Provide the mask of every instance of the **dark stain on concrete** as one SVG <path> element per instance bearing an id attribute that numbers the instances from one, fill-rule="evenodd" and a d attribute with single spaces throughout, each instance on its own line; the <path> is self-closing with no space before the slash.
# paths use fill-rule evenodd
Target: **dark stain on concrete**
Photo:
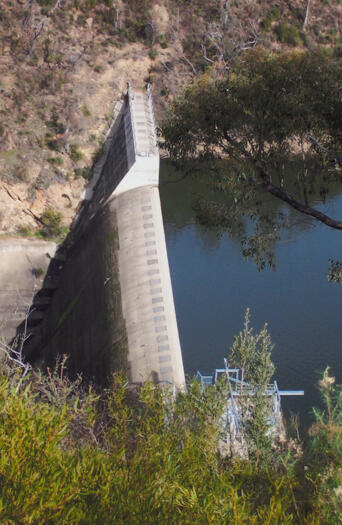
<path id="1" fill-rule="evenodd" d="M 117 253 L 119 248 L 116 215 L 106 205 L 89 223 L 80 239 L 70 248 L 64 268 L 60 276 L 58 287 L 54 293 L 51 305 L 41 328 L 39 340 L 35 340 L 34 348 L 29 357 L 32 362 L 39 361 L 48 366 L 53 366 L 58 355 L 68 354 L 67 367 L 71 378 L 80 373 L 86 378 L 101 386 L 105 386 L 109 384 L 112 373 L 116 371 L 127 371 L 127 362 L 128 346 L 124 320 L 122 314 L 121 299 Z"/>

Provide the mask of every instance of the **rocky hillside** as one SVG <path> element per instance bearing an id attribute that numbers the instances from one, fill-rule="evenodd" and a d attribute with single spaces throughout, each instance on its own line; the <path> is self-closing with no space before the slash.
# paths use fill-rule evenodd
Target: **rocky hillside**
<path id="1" fill-rule="evenodd" d="M 39 229 L 56 235 L 69 225 L 82 196 L 84 187 L 90 177 L 93 163 L 100 154 L 104 137 L 114 116 L 116 104 L 120 99 L 128 81 L 137 88 L 151 82 L 158 117 L 162 114 L 168 100 L 192 77 L 210 68 L 213 74 L 219 74 L 227 68 L 235 55 L 257 45 L 276 49 L 324 47 L 327 54 L 342 55 L 342 3 L 338 0 L 281 0 L 270 3 L 266 0 L 151 0 L 5 0 L 0 7 L 0 234 L 31 235 Z"/>

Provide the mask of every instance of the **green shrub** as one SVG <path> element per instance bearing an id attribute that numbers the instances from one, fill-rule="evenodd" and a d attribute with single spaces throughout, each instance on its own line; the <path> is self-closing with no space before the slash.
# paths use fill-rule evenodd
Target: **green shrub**
<path id="1" fill-rule="evenodd" d="M 64 124 L 59 120 L 59 116 L 57 111 L 53 111 L 52 115 L 47 123 L 47 126 L 49 129 L 45 136 L 45 143 L 50 150 L 56 151 L 60 151 L 62 138 L 58 137 L 58 135 L 63 135 L 66 129 Z"/>
<path id="2" fill-rule="evenodd" d="M 85 25 L 87 17 L 84 13 L 80 13 L 82 14 L 79 14 L 77 18 L 76 23 L 81 26 Z"/>
<path id="3" fill-rule="evenodd" d="M 59 165 L 59 166 L 63 164 L 63 158 L 59 156 L 55 157 L 52 157 L 47 159 L 47 161 L 51 164 Z"/>
<path id="4" fill-rule="evenodd" d="M 56 138 L 54 134 L 50 132 L 48 132 L 45 136 L 45 143 L 47 147 L 53 151 L 57 151 L 56 152 L 60 151 L 60 147 L 61 147 L 60 141 Z"/>
<path id="5" fill-rule="evenodd" d="M 332 282 L 338 283 L 342 283 L 342 261 L 339 260 L 329 259 L 329 263 L 328 280 Z"/>
<path id="6" fill-rule="evenodd" d="M 78 145 L 76 144 L 71 144 L 69 153 L 70 157 L 74 162 L 78 162 L 79 161 L 83 158 L 83 154 Z"/>
<path id="7" fill-rule="evenodd" d="M 34 268 L 32 269 L 32 273 L 35 277 L 36 278 L 38 279 L 40 277 L 44 274 L 44 270 L 42 268 L 38 267 L 39 268 Z"/>
<path id="8" fill-rule="evenodd" d="M 274 27 L 274 33 L 276 34 L 277 38 L 281 43 L 290 45 L 291 46 L 298 46 L 302 44 L 302 40 L 300 31 L 297 27 L 291 24 L 283 22 L 278 24 L 278 25 Z"/>
<path id="9" fill-rule="evenodd" d="M 82 177 L 87 180 L 90 180 L 92 173 L 92 172 L 91 168 L 87 167 L 83 167 L 85 168 L 76 168 L 74 171 L 75 176 L 78 177 Z"/>
<path id="10" fill-rule="evenodd" d="M 185 392 L 179 392 L 175 398 L 167 391 L 152 383 L 145 383 L 133 392 L 125 377 L 115 374 L 110 388 L 97 394 L 79 378 L 73 381 L 68 378 L 64 360 L 44 373 L 33 370 L 25 363 L 15 364 L 6 356 L 0 363 L 0 522 L 6 524 L 110 524 L 218 524 L 333 524 L 341 522 L 342 450 L 342 392 L 327 368 L 319 385 L 325 406 L 323 410 L 314 409 L 316 421 L 309 434 L 303 456 L 300 446 L 289 440 L 271 452 L 273 459 L 266 468 L 246 458 L 231 456 L 220 440 L 217 423 L 222 414 L 226 393 L 224 383 L 202 390 L 197 381 L 192 381 Z M 71 301 L 63 315 L 68 314 L 78 297 Z"/>
<path id="11" fill-rule="evenodd" d="M 333 48 L 329 47 L 321 47 L 320 51 L 321 51 L 322 54 L 328 57 L 329 57 L 333 56 L 334 52 Z"/>
<path id="12" fill-rule="evenodd" d="M 162 49 L 166 49 L 168 47 L 168 43 L 164 34 L 160 34 L 162 35 L 159 35 L 158 40 L 160 45 Z"/>
<path id="13" fill-rule="evenodd" d="M 0 462 L 1 496 L 0 523 L 73 523 L 78 524 L 137 523 L 223 523 L 290 523 L 294 516 L 289 484 L 283 476 L 259 470 L 255 471 L 247 464 L 239 461 L 235 464 L 217 454 L 218 435 L 214 423 L 222 409 L 219 392 L 210 389 L 201 394 L 197 383 L 190 385 L 187 394 L 180 394 L 175 402 L 157 386 L 145 383 L 135 397 L 131 394 L 124 379 L 116 376 L 110 390 L 96 397 L 91 390 L 81 389 L 80 382 L 72 383 L 65 378 L 65 369 L 45 375 L 33 373 L 22 380 L 19 370 L 2 376 L 0 384 L 0 402 L 3 409 L 0 414 Z M 241 482 L 249 489 L 241 495 Z"/>
<path id="14" fill-rule="evenodd" d="M 342 44 L 340 44 L 336 45 L 333 49 L 333 56 L 338 58 L 342 58 Z"/>
<path id="15" fill-rule="evenodd" d="M 59 120 L 59 116 L 57 112 L 58 111 L 53 111 L 53 112 L 50 119 L 47 123 L 48 128 L 55 134 L 61 134 L 65 133 L 66 129 L 64 124 Z"/>
<path id="16" fill-rule="evenodd" d="M 40 230 L 41 235 L 44 237 L 58 237 L 63 232 L 62 221 L 62 214 L 58 211 L 52 208 L 48 208 L 42 215 L 40 219 L 43 225 L 43 226 Z"/>
<path id="17" fill-rule="evenodd" d="M 83 107 L 82 105 L 82 111 L 83 115 L 88 117 L 91 116 L 91 113 L 88 107 L 89 106 L 84 105 Z"/>
<path id="18" fill-rule="evenodd" d="M 153 60 L 155 60 L 158 55 L 158 53 L 155 49 L 151 49 L 149 52 L 149 57 Z"/>
<path id="19" fill-rule="evenodd" d="M 93 165 L 97 163 L 105 153 L 105 147 L 104 143 L 99 143 L 99 145 L 96 151 L 94 152 L 92 162 L 93 160 Z"/>
<path id="20" fill-rule="evenodd" d="M 27 226 L 22 226 L 17 229 L 17 234 L 22 236 L 25 237 L 30 237 L 34 235 L 34 233 L 31 227 Z"/>
<path id="21" fill-rule="evenodd" d="M 49 8 L 50 8 L 55 4 L 55 0 L 37 0 L 39 5 L 42 7 Z"/>
<path id="22" fill-rule="evenodd" d="M 269 31 L 271 28 L 272 22 L 277 21 L 279 20 L 281 16 L 281 12 L 279 8 L 274 8 L 268 13 L 261 23 L 261 24 L 265 31 Z"/>
<path id="23" fill-rule="evenodd" d="M 163 87 L 160 92 L 160 95 L 164 97 L 167 97 L 169 95 L 170 91 L 168 87 Z"/>

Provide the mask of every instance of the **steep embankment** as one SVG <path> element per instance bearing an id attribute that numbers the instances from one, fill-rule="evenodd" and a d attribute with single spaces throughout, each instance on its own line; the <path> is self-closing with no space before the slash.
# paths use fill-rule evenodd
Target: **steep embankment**
<path id="1" fill-rule="evenodd" d="M 0 232 L 17 232 L 27 235 L 42 224 L 40 220 L 47 207 L 61 213 L 62 219 L 56 213 L 56 222 L 68 225 L 73 217 L 87 180 L 90 176 L 92 163 L 101 150 L 103 139 L 112 119 L 116 101 L 120 98 L 128 80 L 137 87 L 151 81 L 158 116 L 166 103 L 188 79 L 209 67 L 217 74 L 228 66 L 233 56 L 256 44 L 276 48 L 325 46 L 328 53 L 341 53 L 341 20 L 342 4 L 334 0 L 328 3 L 312 0 L 305 32 L 303 28 L 307 3 L 295 0 L 291 2 L 280 0 L 269 5 L 268 1 L 250 2 L 163 0 L 150 2 L 146 0 L 9 0 L 0 6 L 0 94 Z"/>

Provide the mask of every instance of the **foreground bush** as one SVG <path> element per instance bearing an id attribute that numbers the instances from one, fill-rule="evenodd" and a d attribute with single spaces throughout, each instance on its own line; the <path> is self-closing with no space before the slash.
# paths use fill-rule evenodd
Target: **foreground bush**
<path id="1" fill-rule="evenodd" d="M 155 385 L 145 384 L 136 395 L 132 393 L 122 377 L 115 376 L 110 390 L 99 396 L 90 389 L 85 390 L 80 381 L 72 383 L 64 377 L 64 367 L 44 376 L 33 372 L 23 379 L 19 371 L 11 367 L 0 379 L 0 523 L 147 523 L 192 523 L 249 523 L 336 523 L 340 514 L 339 486 L 341 458 L 340 395 L 330 392 L 323 386 L 324 396 L 328 395 L 328 421 L 321 411 L 303 462 L 290 442 L 273 451 L 273 460 L 255 467 L 252 461 L 231 458 L 217 453 L 219 435 L 215 424 L 222 410 L 223 387 L 209 390 L 202 394 L 197 383 L 193 383 L 186 394 L 179 394 L 176 401 Z"/>

